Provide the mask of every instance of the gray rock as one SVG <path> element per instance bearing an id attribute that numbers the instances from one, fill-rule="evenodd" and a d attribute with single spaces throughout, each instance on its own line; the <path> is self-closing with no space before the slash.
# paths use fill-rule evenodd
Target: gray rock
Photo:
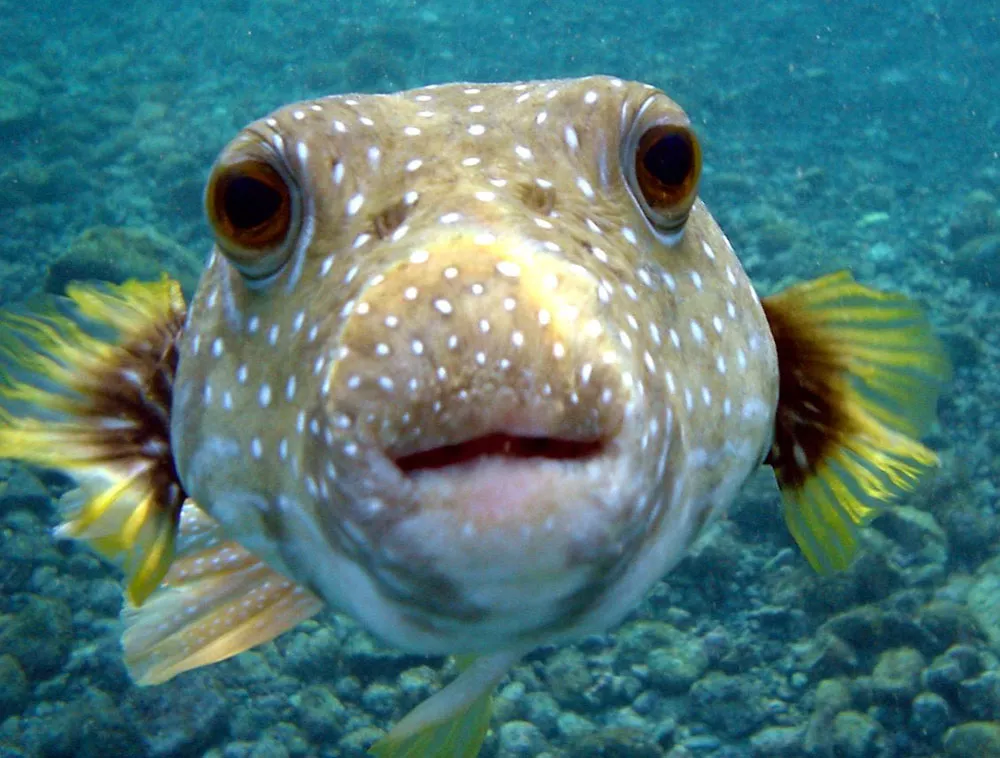
<path id="1" fill-rule="evenodd" d="M 628 728 L 609 728 L 586 737 L 573 744 L 568 753 L 569 758 L 663 758 L 663 751 L 650 734 L 643 730 Z"/>
<path id="2" fill-rule="evenodd" d="M 516 720 L 505 723 L 499 728 L 497 758 L 516 758 L 534 756 L 547 749 L 547 742 L 544 736 L 537 726 L 529 722 Z"/>
<path id="3" fill-rule="evenodd" d="M 911 585 L 929 577 L 943 575 L 948 558 L 947 536 L 944 530 L 929 511 L 903 505 L 898 505 L 882 513 L 873 525 L 897 543 L 906 557 L 903 576 L 915 580 L 904 582 Z M 936 566 L 937 570 L 933 575 L 926 575 L 924 571 L 913 573 L 914 566 L 925 567 L 931 565 Z"/>
<path id="4" fill-rule="evenodd" d="M 10 715 L 21 713 L 27 704 L 29 695 L 27 678 L 16 658 L 8 654 L 0 656 L 0 723 Z"/>
<path id="5" fill-rule="evenodd" d="M 526 692 L 526 686 L 521 681 L 513 681 L 502 687 L 493 699 L 493 716 L 497 723 L 522 719 L 524 715 L 524 700 Z"/>
<path id="6" fill-rule="evenodd" d="M 943 745 L 946 754 L 952 758 L 981 758 L 1000 756 L 1000 724 L 993 722 L 971 721 L 949 729 L 944 738 Z"/>
<path id="7" fill-rule="evenodd" d="M 667 694 L 681 694 L 688 691 L 692 684 L 699 679 L 708 667 L 708 658 L 700 641 L 696 638 L 685 635 L 686 639 L 677 639 L 671 646 L 654 648 L 647 658 L 649 680 L 655 687 Z"/>
<path id="8" fill-rule="evenodd" d="M 341 739 L 338 744 L 339 751 L 341 758 L 370 758 L 368 750 L 376 741 L 386 734 L 382 730 L 374 727 L 362 727 L 351 732 Z"/>
<path id="9" fill-rule="evenodd" d="M 562 706 L 573 709 L 588 710 L 592 705 L 586 694 L 592 683 L 592 676 L 588 668 L 587 658 L 576 648 L 564 648 L 551 657 L 546 663 L 544 669 L 546 682 L 552 695 Z"/>
<path id="10" fill-rule="evenodd" d="M 714 754 L 720 748 L 722 744 L 720 739 L 714 735 L 710 734 L 698 734 L 684 739 L 683 746 L 695 754 Z"/>
<path id="11" fill-rule="evenodd" d="M 851 703 L 851 694 L 846 683 L 838 679 L 828 679 L 820 682 L 816 689 L 814 700 L 813 710 L 808 721 L 804 738 L 804 748 L 808 755 L 822 754 L 829 744 L 834 720 L 837 713 L 850 707 Z"/>
<path id="12" fill-rule="evenodd" d="M 956 250 L 975 237 L 1000 232 L 1000 215 L 997 211 L 997 198 L 986 190 L 974 189 L 967 194 L 962 204 L 948 222 L 946 228 L 949 242 L 952 248 Z"/>
<path id="13" fill-rule="evenodd" d="M 561 714 L 558 704 L 548 692 L 531 692 L 524 697 L 524 708 L 526 715 L 526 720 L 538 726 L 545 735 L 549 737 L 556 735 L 558 731 L 559 718 Z"/>
<path id="14" fill-rule="evenodd" d="M 584 717 L 576 713 L 569 711 L 565 711 L 558 716 L 557 725 L 559 735 L 568 742 L 576 742 L 597 731 L 597 727 L 590 721 Z"/>
<path id="15" fill-rule="evenodd" d="M 228 730 L 228 705 L 218 681 L 206 671 L 194 671 L 168 684 L 146 688 L 136 688 L 129 691 L 122 705 L 122 711 L 130 723 L 142 734 L 149 746 L 150 754 L 153 758 L 197 753 L 222 738 Z"/>
<path id="16" fill-rule="evenodd" d="M 40 718 L 25 719 L 22 739 L 28 753 L 34 756 L 72 756 L 76 758 L 104 758 L 111 756 L 126 758 L 145 758 L 151 753 L 129 719 L 125 717 L 108 694 L 92 688 L 68 703 L 49 704 L 47 711 L 39 710 Z"/>
<path id="17" fill-rule="evenodd" d="M 342 700 L 346 702 L 359 702 L 363 692 L 363 688 L 359 679 L 352 675 L 348 675 L 339 678 L 334 686 L 335 694 Z"/>
<path id="18" fill-rule="evenodd" d="M 869 650 L 873 643 L 880 639 L 882 633 L 883 611 L 874 605 L 863 605 L 838 614 L 832 617 L 820 627 L 820 632 L 828 632 L 851 645 L 865 646 Z"/>
<path id="19" fill-rule="evenodd" d="M 670 648 L 690 637 L 671 624 L 661 621 L 642 620 L 628 624 L 619 630 L 616 637 L 615 659 L 622 665 L 626 666 L 645 663 L 650 652 L 659 647 Z"/>
<path id="20" fill-rule="evenodd" d="M 405 653 L 385 647 L 369 635 L 358 630 L 349 635 L 341 647 L 338 659 L 350 673 L 365 677 L 378 676 L 395 677 L 407 669 L 426 664 L 426 657 Z"/>
<path id="21" fill-rule="evenodd" d="M 249 742 L 239 742 L 227 744 L 223 758 L 290 758 L 290 751 L 273 736 L 266 735 L 260 739 Z"/>
<path id="22" fill-rule="evenodd" d="M 857 670 L 859 663 L 857 654 L 853 647 L 835 634 L 828 631 L 820 631 L 802 650 L 799 654 L 799 666 L 814 679 L 819 679 L 838 676 L 852 673 Z"/>
<path id="23" fill-rule="evenodd" d="M 25 604 L 14 613 L 0 616 L 0 655 L 7 654 L 13 655 L 19 662 L 25 673 L 32 679 L 43 679 L 58 673 L 68 658 L 71 646 L 72 624 L 70 609 L 63 601 L 34 595 L 25 595 Z"/>
<path id="24" fill-rule="evenodd" d="M 100 225 L 86 229 L 71 241 L 66 251 L 49 263 L 44 288 L 47 293 L 64 294 L 67 284 L 73 281 L 90 279 L 119 283 L 134 278 L 144 281 L 156 281 L 165 269 L 179 280 L 184 293 L 192 293 L 202 270 L 202 255 L 186 248 L 175 240 L 151 227 L 116 227 Z"/>
<path id="25" fill-rule="evenodd" d="M 909 724 L 911 731 L 921 739 L 935 745 L 949 726 L 952 720 L 950 709 L 947 701 L 939 695 L 933 692 L 921 692 L 912 702 Z"/>
<path id="26" fill-rule="evenodd" d="M 967 680 L 960 684 L 958 690 L 958 700 L 968 715 L 977 720 L 995 720 L 1000 719 L 1000 672 L 994 669 L 984 672 L 976 678 Z"/>
<path id="27" fill-rule="evenodd" d="M 5 514 L 4 525 L 10 528 L 13 532 L 28 535 L 36 534 L 43 528 L 38 518 L 39 515 L 46 514 L 52 506 L 52 498 L 47 488 L 32 472 L 21 466 L 13 466 L 9 471 L 6 465 L 0 475 L 4 482 L 0 487 L 0 513 Z M 45 549 L 46 556 L 57 556 L 56 550 Z M 14 551 L 12 555 L 16 558 L 23 557 L 18 551 Z M 5 558 L 7 558 L 9 549 L 5 543 Z M 41 547 L 36 544 L 36 551 Z"/>
<path id="28" fill-rule="evenodd" d="M 385 717 L 390 717 L 396 709 L 397 703 L 397 690 L 393 687 L 383 683 L 375 682 L 368 686 L 362 695 L 362 704 L 366 711 Z"/>
<path id="29" fill-rule="evenodd" d="M 9 136 L 28 126 L 35 116 L 43 100 L 40 94 L 31 87 L 26 84 L 6 79 L 0 79 L 0 133 Z"/>
<path id="30" fill-rule="evenodd" d="M 296 708 L 299 725 L 308 737 L 315 742 L 333 744 L 343 735 L 349 714 L 347 709 L 344 705 L 329 688 L 323 685 L 314 685 L 304 689 L 294 697 L 292 701 Z"/>
<path id="31" fill-rule="evenodd" d="M 838 714 L 834 720 L 832 737 L 835 753 L 839 758 L 877 758 L 888 755 L 884 731 L 879 723 L 864 713 L 848 710 Z"/>
<path id="32" fill-rule="evenodd" d="M 967 643 L 974 640 L 984 639 L 985 635 L 979 621 L 966 605 L 948 601 L 937 600 L 930 603 L 920 609 L 919 618 L 920 627 L 935 641 L 935 649 L 920 648 L 924 654 L 937 655 L 956 643 Z"/>
<path id="33" fill-rule="evenodd" d="M 872 687 L 874 696 L 881 701 L 897 705 L 909 702 L 920 689 L 920 678 L 925 665 L 925 659 L 916 649 L 903 647 L 886 651 L 880 655 L 872 673 Z"/>
<path id="34" fill-rule="evenodd" d="M 399 675 L 397 682 L 399 691 L 402 701 L 401 706 L 405 709 L 410 709 L 426 699 L 440 688 L 440 681 L 436 670 L 428 666 L 424 665 L 405 670 Z"/>
<path id="35" fill-rule="evenodd" d="M 758 758 L 794 758 L 802 754 L 805 728 L 800 726 L 791 726 L 789 727 L 767 727 L 757 732 L 750 737 L 750 744 L 752 755 Z"/>
<path id="36" fill-rule="evenodd" d="M 951 697 L 956 693 L 960 682 L 980 672 L 982 668 L 979 654 L 973 647 L 966 645 L 955 645 L 934 659 L 922 674 L 922 682 L 924 687 L 946 697 Z"/>
<path id="37" fill-rule="evenodd" d="M 716 672 L 712 672 L 692 685 L 690 692 L 691 711 L 693 716 L 728 737 L 735 738 L 746 736 L 755 730 L 768 716 L 756 682 L 745 676 L 730 676 Z"/>
<path id="38" fill-rule="evenodd" d="M 982 566 L 977 573 L 976 580 L 968 594 L 967 603 L 968 607 L 993 646 L 1000 647 L 1000 558 L 995 558 Z"/>
<path id="39" fill-rule="evenodd" d="M 285 651 L 285 663 L 289 672 L 307 681 L 314 681 L 327 678 L 339 671 L 340 665 L 341 643 L 333 629 L 322 627 L 312 633 L 300 632 L 294 633 Z"/>

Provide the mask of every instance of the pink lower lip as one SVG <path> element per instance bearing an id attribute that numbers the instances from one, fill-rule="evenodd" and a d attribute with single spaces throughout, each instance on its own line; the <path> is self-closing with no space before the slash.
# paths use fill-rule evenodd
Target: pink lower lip
<path id="1" fill-rule="evenodd" d="M 487 457 L 520 460 L 539 458 L 551 460 L 579 460 L 595 456 L 605 447 L 601 440 L 580 441 L 559 439 L 547 437 L 533 437 L 517 436 L 505 433 L 492 433 L 452 445 L 448 445 L 403 456 L 395 460 L 396 465 L 405 473 L 441 468 L 470 462 Z"/>

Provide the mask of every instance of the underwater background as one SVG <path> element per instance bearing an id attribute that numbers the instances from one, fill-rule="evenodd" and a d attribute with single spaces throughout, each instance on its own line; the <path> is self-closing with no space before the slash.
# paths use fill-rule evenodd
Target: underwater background
<path id="1" fill-rule="evenodd" d="M 847 572 L 824 578 L 813 573 L 787 533 L 769 472 L 749 483 L 729 514 L 619 627 L 578 644 L 536 650 L 501 684 L 483 758 L 830 756 L 1000 756 L 1000 65 L 1000 8 L 989 1 L 849 2 L 509 2 L 505 3 L 248 0 L 117 3 L 74 0 L 0 1 L 0 298 L 8 306 L 82 278 L 154 277 L 165 268 L 192 290 L 211 242 L 202 212 L 203 184 L 217 151 L 246 123 L 292 100 L 348 91 L 384 91 L 454 80 L 505 80 L 607 73 L 659 85 L 690 113 L 705 150 L 702 193 L 761 292 L 846 266 L 868 284 L 906 292 L 926 305 L 954 363 L 954 377 L 939 405 L 941 422 L 928 440 L 943 464 L 915 493 L 867 529 L 864 552 Z M 211 756 L 215 758 L 355 756 L 455 672 L 451 663 L 385 649 L 344 617 L 326 613 L 254 651 L 150 689 L 131 685 L 120 656 L 120 574 L 80 546 L 51 539 L 62 479 L 0 463 L 0 756 Z"/>

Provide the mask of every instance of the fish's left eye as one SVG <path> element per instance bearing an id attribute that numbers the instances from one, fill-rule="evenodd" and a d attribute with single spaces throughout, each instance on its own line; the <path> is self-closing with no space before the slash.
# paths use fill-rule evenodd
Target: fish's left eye
<path id="1" fill-rule="evenodd" d="M 645 126 L 631 141 L 631 156 L 626 157 L 626 171 L 636 198 L 650 222 L 657 230 L 669 233 L 679 230 L 683 225 L 694 202 L 701 168 L 701 150 L 696 137 L 687 124 L 666 122 Z"/>
<path id="2" fill-rule="evenodd" d="M 213 170 L 206 192 L 206 211 L 221 250 L 245 276 L 252 279 L 265 277 L 274 273 L 286 259 L 294 217 L 291 187 L 282 174 L 267 162 L 256 158 L 246 158 L 235 161 L 220 161 Z"/>

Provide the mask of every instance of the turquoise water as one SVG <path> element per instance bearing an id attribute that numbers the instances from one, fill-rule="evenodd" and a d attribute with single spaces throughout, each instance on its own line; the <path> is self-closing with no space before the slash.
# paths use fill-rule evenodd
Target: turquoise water
<path id="1" fill-rule="evenodd" d="M 955 376 L 939 405 L 940 423 L 929 438 L 943 465 L 899 510 L 875 521 L 864 553 L 847 573 L 824 579 L 814 576 L 783 529 L 777 495 L 764 476 L 752 482 L 730 512 L 619 629 L 572 646 L 537 650 L 502 683 L 484 756 L 865 756 L 1000 755 L 1000 525 L 997 367 L 1000 355 L 1000 12 L 986 2 L 760 4 L 696 3 L 633 5 L 516 2 L 494 7 L 444 4 L 270 2 L 129 6 L 78 2 L 0 3 L 0 142 L 0 292 L 6 306 L 80 278 L 146 277 L 166 267 L 191 291 L 211 241 L 202 211 L 203 186 L 216 153 L 244 124 L 294 100 L 347 91 L 376 92 L 456 80 L 491 81 L 607 73 L 659 85 L 689 112 L 705 149 L 703 195 L 761 292 L 847 266 L 863 281 L 906 292 L 926 305 L 955 365 Z M 80 547 L 51 540 L 60 478 L 3 465 L 0 478 L 0 756 L 354 756 L 453 672 L 441 659 L 402 655 L 379 645 L 345 618 L 325 614 L 253 652 L 150 689 L 131 685 L 120 658 L 120 575 Z"/>

